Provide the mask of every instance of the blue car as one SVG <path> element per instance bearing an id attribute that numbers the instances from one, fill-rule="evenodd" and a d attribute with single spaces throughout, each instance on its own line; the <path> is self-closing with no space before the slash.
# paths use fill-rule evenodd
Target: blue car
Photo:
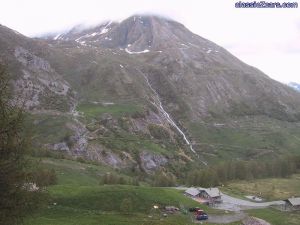
<path id="1" fill-rule="evenodd" d="M 208 219 L 208 215 L 205 213 L 204 213 L 200 215 L 197 215 L 196 219 L 199 220 L 207 220 Z"/>

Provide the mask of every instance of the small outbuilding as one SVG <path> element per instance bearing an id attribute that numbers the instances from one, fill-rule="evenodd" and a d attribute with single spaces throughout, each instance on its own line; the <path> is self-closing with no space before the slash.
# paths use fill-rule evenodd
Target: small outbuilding
<path id="1" fill-rule="evenodd" d="M 185 195 L 193 198 L 199 197 L 200 191 L 196 188 L 191 187 L 191 188 L 186 189 L 185 191 Z"/>
<path id="2" fill-rule="evenodd" d="M 300 197 L 296 197 L 298 198 L 290 198 L 284 201 L 286 202 L 285 209 L 288 210 L 300 210 Z"/>

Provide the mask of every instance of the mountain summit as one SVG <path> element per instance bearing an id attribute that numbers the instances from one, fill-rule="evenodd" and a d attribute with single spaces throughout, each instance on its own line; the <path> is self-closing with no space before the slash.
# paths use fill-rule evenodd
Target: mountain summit
<path id="1" fill-rule="evenodd" d="M 106 22 L 98 26 L 91 28 L 85 28 L 75 27 L 64 34 L 59 34 L 52 39 L 58 40 L 71 40 L 83 44 L 94 46 L 103 46 L 109 48 L 120 49 L 118 48 L 126 49 L 137 52 L 149 51 L 151 50 L 156 51 L 161 49 L 159 48 L 174 47 L 179 47 L 183 42 L 187 42 L 189 38 L 185 34 L 190 33 L 183 25 L 171 20 L 156 16 L 141 16 L 135 15 L 119 23 L 113 22 L 112 21 Z"/>
<path id="2" fill-rule="evenodd" d="M 278 82 L 274 81 L 258 70 L 242 62 L 221 47 L 191 32 L 178 22 L 155 16 L 133 16 L 119 23 L 107 22 L 93 28 L 81 30 L 74 28 L 68 32 L 55 37 L 58 42 L 75 42 L 82 46 L 114 50 L 116 54 L 126 54 L 139 57 L 141 64 L 146 63 L 151 64 L 153 69 L 158 69 L 154 74 L 148 74 L 148 78 L 152 81 L 153 85 L 161 85 L 157 78 L 165 80 L 164 84 L 169 83 L 168 87 L 157 87 L 156 89 L 161 92 L 165 91 L 172 92 L 175 87 L 176 93 L 180 92 L 180 98 L 189 105 L 188 110 L 192 108 L 192 112 L 202 116 L 206 116 L 212 113 L 217 114 L 230 113 L 240 107 L 240 114 L 263 114 L 281 119 L 286 118 L 290 120 L 298 119 L 299 98 L 295 92 Z M 159 93 L 163 96 L 168 93 Z"/>
<path id="3" fill-rule="evenodd" d="M 259 70 L 244 63 L 220 46 L 193 33 L 178 22 L 155 16 L 133 16 L 121 22 L 108 22 L 89 28 L 77 26 L 67 32 L 43 39 L 30 39 L 4 27 L 0 27 L 0 60 L 6 64 L 14 80 L 13 85 L 16 93 L 25 92 L 24 98 L 34 129 L 36 146 L 99 162 L 118 168 L 150 173 L 158 169 L 164 168 L 175 173 L 175 164 L 185 169 L 192 165 L 205 165 L 218 160 L 251 159 L 258 157 L 270 157 L 298 151 L 298 141 L 293 134 L 300 131 L 300 94 L 288 86 L 273 80 Z"/>

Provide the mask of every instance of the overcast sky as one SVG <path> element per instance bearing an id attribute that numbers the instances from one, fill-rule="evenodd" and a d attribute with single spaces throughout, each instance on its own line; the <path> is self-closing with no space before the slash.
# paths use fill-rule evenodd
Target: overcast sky
<path id="1" fill-rule="evenodd" d="M 224 47 L 245 62 L 258 68 L 271 77 L 285 83 L 292 81 L 300 82 L 300 8 L 294 9 L 236 9 L 234 6 L 235 0 L 104 0 L 10 0 L 0 0 L 1 11 L 0 16 L 0 23 L 28 36 L 36 36 L 43 33 L 64 30 L 76 24 L 83 23 L 95 24 L 105 20 L 121 20 L 133 14 L 152 13 L 169 17 L 182 23 L 193 32 L 214 42 Z M 275 0 L 281 2 L 282 0 Z"/>

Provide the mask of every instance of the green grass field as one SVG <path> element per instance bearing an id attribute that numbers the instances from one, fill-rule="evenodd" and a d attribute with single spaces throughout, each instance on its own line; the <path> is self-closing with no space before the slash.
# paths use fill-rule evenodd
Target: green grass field
<path id="1" fill-rule="evenodd" d="M 27 224 L 33 225 L 72 224 L 76 225 L 83 224 L 130 224 L 174 224 L 175 220 L 179 224 L 186 224 L 189 220 L 189 216 L 181 214 L 168 216 L 167 218 L 162 217 L 161 213 L 153 211 L 153 205 L 156 204 L 163 206 L 168 204 L 179 206 L 181 203 L 190 206 L 194 206 L 198 204 L 185 197 L 176 190 L 170 190 L 159 188 L 112 185 L 98 186 L 83 186 L 75 187 L 72 185 L 55 185 L 49 189 L 51 197 L 51 201 L 49 207 L 40 211 L 38 215 L 34 218 L 29 218 Z M 128 215 L 120 213 L 120 206 L 124 198 L 131 198 L 133 211 Z M 163 219 L 165 223 L 159 220 Z"/>
<path id="2" fill-rule="evenodd" d="M 231 182 L 224 186 L 222 189 L 223 192 L 236 196 L 243 197 L 247 195 L 260 195 L 264 198 L 268 200 L 281 200 L 289 198 L 293 196 L 295 197 L 300 196 L 300 174 L 296 174 L 288 178 L 278 178 L 258 179 L 250 181 L 237 181 Z"/>
<path id="3" fill-rule="evenodd" d="M 48 187 L 48 191 L 50 198 L 48 205 L 39 211 L 33 216 L 26 219 L 25 224 L 30 225 L 91 225 L 95 224 L 112 225 L 128 225 L 155 224 L 160 225 L 177 224 L 181 225 L 191 224 L 191 215 L 180 213 L 163 217 L 163 211 L 153 209 L 153 205 L 159 205 L 161 208 L 167 205 L 172 205 L 181 208 L 200 206 L 196 201 L 184 196 L 181 191 L 175 189 L 144 186 L 114 185 L 99 185 L 100 176 L 107 172 L 116 173 L 115 171 L 107 167 L 83 163 L 62 159 L 57 159 L 43 158 L 41 161 L 42 166 L 56 171 L 58 179 L 58 184 Z M 132 210 L 127 214 L 122 213 L 120 210 L 122 203 L 125 198 L 131 200 Z M 205 206 L 201 206 L 209 213 L 222 213 L 222 211 L 211 209 Z"/>
<path id="4" fill-rule="evenodd" d="M 101 176 L 108 172 L 116 174 L 118 173 L 109 167 L 85 163 L 81 163 L 76 161 L 61 159 L 43 158 L 41 162 L 42 167 L 49 169 L 54 169 L 56 172 L 58 180 L 58 185 L 65 185 L 84 186 L 88 186 L 99 185 L 101 178 Z M 50 189 L 54 187 L 53 185 Z M 122 176 L 126 177 L 125 175 Z"/>
<path id="5" fill-rule="evenodd" d="M 72 121 L 71 117 L 67 115 L 54 115 L 38 114 L 33 116 L 32 115 L 28 115 L 25 120 L 26 132 L 31 134 L 33 142 L 46 143 L 57 143 L 62 141 L 67 137 L 71 136 L 74 132 L 66 126 L 66 124 Z"/>
<path id="6" fill-rule="evenodd" d="M 247 213 L 252 216 L 260 218 L 265 220 L 273 225 L 299 225 L 300 223 L 300 216 L 299 212 L 283 212 L 273 209 L 256 209 L 254 210 L 248 210 Z"/>
<path id="7" fill-rule="evenodd" d="M 198 206 L 204 209 L 209 215 L 218 214 L 225 214 L 224 211 L 209 208 L 183 195 L 182 191 L 176 189 L 145 186 L 115 185 L 99 185 L 100 176 L 108 172 L 117 174 L 118 172 L 108 167 L 62 159 L 42 158 L 39 166 L 55 170 L 58 178 L 58 184 L 48 187 L 49 201 L 45 207 L 37 211 L 35 215 L 26 218 L 25 225 L 132 225 L 189 225 L 193 224 L 193 216 L 188 213 L 184 213 L 184 210 L 190 207 Z M 280 212 L 274 209 L 258 209 L 246 211 L 248 215 L 254 216 L 265 220 L 269 222 L 273 225 L 298 225 L 300 220 L 299 213 Z M 256 180 L 258 187 L 282 182 L 282 186 L 278 186 L 278 190 L 295 191 L 299 191 L 298 187 L 300 179 L 300 175 L 295 175 L 289 179 L 270 179 Z M 163 216 L 164 211 L 152 208 L 155 204 L 162 208 L 167 205 L 179 207 L 182 211 L 176 214 L 170 214 L 166 217 Z M 130 205 L 132 210 L 125 212 L 121 210 L 124 199 L 130 199 Z M 233 182 L 231 188 L 236 187 L 247 187 L 246 182 Z M 240 224 L 238 221 L 227 225 L 236 225 Z M 235 194 L 240 196 L 242 191 Z M 126 175 L 118 173 L 121 177 Z M 229 190 L 227 186 L 224 190 Z M 212 224 L 205 222 L 205 224 Z"/>
<path id="8" fill-rule="evenodd" d="M 156 216 L 151 218 L 150 219 L 148 215 L 135 213 L 130 215 L 125 215 L 113 213 L 106 213 L 87 211 L 82 211 L 74 209 L 70 209 L 57 207 L 56 209 L 52 208 L 48 209 L 40 213 L 38 218 L 30 218 L 26 221 L 28 225 L 172 225 L 176 224 L 183 225 L 190 225 L 193 223 L 187 222 L 190 219 L 186 216 L 180 215 L 176 215 L 170 216 L 166 218 L 160 216 Z"/>
<path id="9" fill-rule="evenodd" d="M 77 110 L 84 113 L 84 115 L 87 119 L 94 118 L 99 118 L 102 114 L 106 113 L 110 114 L 115 117 L 119 118 L 119 117 L 127 115 L 131 115 L 135 113 L 140 112 L 142 111 L 142 107 L 138 105 L 130 104 L 120 104 L 106 105 L 106 106 L 99 104 L 85 103 L 81 103 L 77 108 Z"/>

